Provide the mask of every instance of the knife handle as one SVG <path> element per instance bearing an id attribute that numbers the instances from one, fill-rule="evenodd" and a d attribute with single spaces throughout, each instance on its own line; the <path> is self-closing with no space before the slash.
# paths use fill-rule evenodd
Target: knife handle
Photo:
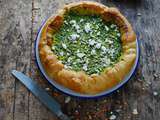
<path id="1" fill-rule="evenodd" d="M 58 115 L 57 115 L 60 120 L 72 120 L 70 118 L 63 113 L 61 112 L 59 112 Z"/>

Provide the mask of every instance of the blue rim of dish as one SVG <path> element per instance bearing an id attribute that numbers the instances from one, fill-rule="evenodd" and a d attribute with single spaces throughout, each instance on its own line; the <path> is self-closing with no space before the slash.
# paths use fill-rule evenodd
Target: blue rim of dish
<path id="1" fill-rule="evenodd" d="M 46 73 L 40 61 L 38 47 L 39 42 L 41 33 L 44 26 L 47 21 L 46 19 L 42 24 L 38 31 L 35 42 L 35 49 L 34 47 L 35 51 L 34 51 L 35 53 L 36 63 L 41 73 L 48 82 L 57 90 L 67 95 L 78 98 L 87 99 L 96 99 L 107 96 L 111 94 L 125 85 L 131 78 L 135 73 L 139 62 L 140 52 L 140 42 L 137 38 L 136 41 L 136 50 L 137 54 L 136 55 L 136 59 L 134 65 L 128 74 L 124 79 L 124 80 L 112 88 L 102 92 L 94 95 L 90 95 L 78 93 L 67 88 L 57 83 L 57 82 L 50 78 L 49 77 Z"/>

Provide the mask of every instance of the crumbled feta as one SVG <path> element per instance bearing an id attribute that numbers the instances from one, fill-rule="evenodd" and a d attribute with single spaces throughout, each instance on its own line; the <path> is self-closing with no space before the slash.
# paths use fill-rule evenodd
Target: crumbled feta
<path id="1" fill-rule="evenodd" d="M 64 52 L 60 52 L 60 55 L 63 56 L 64 54 Z"/>
<path id="2" fill-rule="evenodd" d="M 96 54 L 96 50 L 94 49 L 92 49 L 91 52 L 92 55 Z"/>
<path id="3" fill-rule="evenodd" d="M 91 32 L 89 33 L 92 38 L 94 38 L 95 37 L 93 33 Z"/>
<path id="4" fill-rule="evenodd" d="M 72 59 L 70 56 L 67 60 L 67 61 L 69 65 Z"/>
<path id="5" fill-rule="evenodd" d="M 116 50 L 112 49 L 108 52 L 112 55 L 113 55 L 115 51 Z"/>
<path id="6" fill-rule="evenodd" d="M 71 55 L 68 53 L 67 51 L 67 55 Z"/>
<path id="7" fill-rule="evenodd" d="M 83 53 L 77 53 L 77 56 L 80 58 L 84 57 L 86 55 Z"/>
<path id="8" fill-rule="evenodd" d="M 55 50 L 55 46 L 52 46 L 51 49 L 54 50 Z"/>
<path id="9" fill-rule="evenodd" d="M 63 23 L 68 24 L 66 20 L 63 21 L 65 22 Z"/>
<path id="10" fill-rule="evenodd" d="M 117 36 L 120 37 L 121 36 L 120 33 L 117 33 Z"/>
<path id="11" fill-rule="evenodd" d="M 80 22 L 83 22 L 84 20 L 85 19 L 80 19 Z"/>
<path id="12" fill-rule="evenodd" d="M 69 67 L 67 65 L 63 65 L 65 66 L 63 67 L 67 69 Z"/>
<path id="13" fill-rule="evenodd" d="M 80 29 L 79 25 L 76 25 L 75 27 L 76 29 Z"/>
<path id="14" fill-rule="evenodd" d="M 106 52 L 109 52 L 109 48 L 106 48 Z"/>
<path id="15" fill-rule="evenodd" d="M 89 65 L 89 59 L 87 57 L 85 61 L 87 65 L 88 63 Z"/>
<path id="16" fill-rule="evenodd" d="M 97 43 L 95 47 L 98 49 L 101 47 L 101 43 Z"/>
<path id="17" fill-rule="evenodd" d="M 69 58 L 67 61 L 69 64 L 71 62 Z"/>
<path id="18" fill-rule="evenodd" d="M 97 30 L 99 27 L 98 23 L 95 27 Z"/>
<path id="19" fill-rule="evenodd" d="M 73 24 L 72 25 L 76 30 L 77 33 L 80 33 L 81 32 L 79 24 L 78 26 L 75 20 L 73 20 L 69 22 L 71 23 L 69 24 Z"/>
<path id="20" fill-rule="evenodd" d="M 87 64 L 84 64 L 83 66 L 83 70 L 87 71 L 88 68 L 86 67 L 88 67 Z"/>
<path id="21" fill-rule="evenodd" d="M 68 23 L 72 24 L 76 24 L 76 21 L 74 20 L 72 20 Z"/>
<path id="22" fill-rule="evenodd" d="M 104 60 L 107 65 L 109 65 L 111 62 L 111 60 L 107 58 Z"/>
<path id="23" fill-rule="evenodd" d="M 86 23 L 85 27 L 84 28 L 86 33 L 92 32 L 91 31 L 91 27 L 89 23 Z"/>
<path id="24" fill-rule="evenodd" d="M 79 49 L 75 52 L 79 53 L 81 51 Z"/>
<path id="25" fill-rule="evenodd" d="M 75 41 L 76 39 L 80 37 L 78 34 L 73 34 L 71 35 L 70 36 L 71 40 Z"/>
<path id="26" fill-rule="evenodd" d="M 79 33 L 81 33 L 83 31 L 79 29 L 78 28 L 76 32 Z"/>
<path id="27" fill-rule="evenodd" d="M 107 38 L 106 37 L 105 42 L 108 42 L 110 40 Z"/>
<path id="28" fill-rule="evenodd" d="M 62 47 L 65 49 L 67 48 L 66 44 L 62 43 Z"/>
<path id="29" fill-rule="evenodd" d="M 115 24 L 110 24 L 112 25 L 109 27 L 114 28 L 117 26 Z"/>
<path id="30" fill-rule="evenodd" d="M 100 31 L 96 34 L 99 35 L 100 35 Z"/>
<path id="31" fill-rule="evenodd" d="M 108 44 L 113 44 L 113 41 L 109 40 L 108 39 Z"/>
<path id="32" fill-rule="evenodd" d="M 93 46 L 96 42 L 94 41 L 96 40 L 90 39 L 89 40 L 89 45 Z"/>
<path id="33" fill-rule="evenodd" d="M 110 31 L 109 30 L 108 26 L 105 26 L 106 31 Z"/>
<path id="34" fill-rule="evenodd" d="M 78 62 L 82 61 L 80 59 L 76 59 L 76 62 L 80 63 Z"/>
<path id="35" fill-rule="evenodd" d="M 106 50 L 106 47 L 102 46 L 101 48 L 103 52 L 106 52 L 107 48 Z"/>

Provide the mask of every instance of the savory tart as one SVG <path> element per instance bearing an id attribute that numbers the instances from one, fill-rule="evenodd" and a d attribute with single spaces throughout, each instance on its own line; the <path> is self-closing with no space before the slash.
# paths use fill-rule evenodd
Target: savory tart
<path id="1" fill-rule="evenodd" d="M 42 63 L 44 68 L 49 76 L 54 80 L 60 84 L 70 89 L 80 93 L 89 94 L 96 94 L 111 88 L 115 86 L 123 80 L 125 76 L 129 73 L 134 64 L 136 56 L 136 36 L 131 26 L 125 17 L 115 8 L 110 8 L 103 5 L 99 3 L 93 2 L 88 2 L 82 2 L 74 3 L 67 5 L 62 9 L 55 16 L 48 19 L 42 30 L 39 45 L 39 51 L 40 59 Z"/>

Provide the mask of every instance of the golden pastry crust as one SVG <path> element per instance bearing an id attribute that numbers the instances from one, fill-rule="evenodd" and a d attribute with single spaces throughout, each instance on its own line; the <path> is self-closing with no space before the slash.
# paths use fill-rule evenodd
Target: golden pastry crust
<path id="1" fill-rule="evenodd" d="M 96 94 L 106 90 L 113 87 L 123 80 L 124 78 L 129 72 L 133 66 L 136 56 L 136 36 L 130 24 L 124 16 L 115 8 L 110 8 L 96 2 L 83 1 L 83 2 L 72 3 L 66 6 L 58 12 L 58 14 L 53 17 L 49 18 L 43 28 L 40 39 L 39 46 L 39 51 L 40 59 L 48 75 L 62 85 L 77 92 L 87 94 Z M 64 14 L 71 10 L 76 11 L 81 14 L 86 14 L 88 15 L 93 14 L 97 14 L 101 16 L 105 21 L 113 21 L 120 27 L 122 45 L 123 53 L 120 58 L 119 62 L 115 63 L 113 67 L 108 67 L 99 75 L 96 74 L 88 75 L 85 72 L 81 71 L 78 72 L 67 69 L 65 69 L 63 64 L 59 61 L 57 56 L 51 51 L 52 39 L 52 35 L 60 28 L 63 23 Z"/>

